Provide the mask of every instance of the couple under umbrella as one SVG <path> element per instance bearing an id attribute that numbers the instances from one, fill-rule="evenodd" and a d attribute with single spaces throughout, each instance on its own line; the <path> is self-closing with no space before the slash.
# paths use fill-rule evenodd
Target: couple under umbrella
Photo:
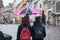
<path id="1" fill-rule="evenodd" d="M 23 8 L 25 7 L 21 8 L 20 10 L 16 10 L 18 11 L 14 14 L 16 15 L 23 14 L 29 14 L 27 15 L 36 14 L 42 14 L 42 10 L 39 10 L 35 8 Z"/>
<path id="2" fill-rule="evenodd" d="M 29 18 L 26 16 L 22 18 L 22 24 L 21 25 L 19 25 L 19 27 L 18 27 L 18 31 L 17 31 L 17 40 L 21 40 L 22 37 L 21 35 L 23 34 L 24 35 L 25 32 L 26 32 L 27 30 L 26 30 L 24 32 L 22 31 L 23 30 L 23 28 L 28 28 L 29 29 L 29 33 L 25 37 L 29 37 L 27 40 L 30 40 L 30 37 L 32 36 L 32 40 L 43 40 L 45 37 L 46 36 L 45 27 L 44 26 L 42 26 L 41 22 L 40 22 L 40 17 L 38 17 L 35 19 L 34 25 L 31 27 L 29 23 L 30 23 L 29 20 L 27 20 Z M 35 33 L 40 33 L 40 31 L 44 33 L 41 34 L 42 36 L 41 37 L 39 35 L 37 39 L 37 35 Z M 35 28 L 39 29 L 39 30 L 35 30 Z M 25 38 L 25 40 L 27 39 Z M 21 34 L 21 33 L 23 33 Z M 38 25 L 38 26 L 37 26 Z M 34 31 L 35 30 L 35 31 Z M 29 35 L 28 35 L 29 34 Z M 24 37 L 23 38 L 24 38 Z"/>

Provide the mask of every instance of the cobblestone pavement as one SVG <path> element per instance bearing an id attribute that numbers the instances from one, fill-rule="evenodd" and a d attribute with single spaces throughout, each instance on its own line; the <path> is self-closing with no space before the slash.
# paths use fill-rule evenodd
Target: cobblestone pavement
<path id="1" fill-rule="evenodd" d="M 46 36 L 45 40 L 60 40 L 60 26 L 46 26 L 46 32 L 47 36 Z M 3 32 L 12 36 L 12 40 L 16 40 L 17 33 L 18 25 L 17 24 L 5 25 L 1 25 L 0 23 L 0 31 L 4 31 Z"/>
<path id="2" fill-rule="evenodd" d="M 60 26 L 46 26 L 46 32 L 47 36 L 46 36 L 45 40 L 60 40 Z"/>

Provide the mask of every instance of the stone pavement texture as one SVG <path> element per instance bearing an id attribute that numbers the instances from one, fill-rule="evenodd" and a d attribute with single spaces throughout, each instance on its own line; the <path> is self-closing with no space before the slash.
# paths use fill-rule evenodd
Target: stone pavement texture
<path id="1" fill-rule="evenodd" d="M 46 26 L 46 32 L 47 36 L 46 36 L 45 40 L 60 40 L 60 26 Z"/>
<path id="2" fill-rule="evenodd" d="M 46 33 L 47 35 L 44 40 L 60 40 L 60 26 L 46 26 Z M 14 24 L 7 24 L 3 25 L 5 24 L 0 24 L 0 31 L 2 31 L 4 33 L 8 34 L 12 36 L 12 40 L 16 40 L 17 32 L 18 26 L 20 25 Z"/>

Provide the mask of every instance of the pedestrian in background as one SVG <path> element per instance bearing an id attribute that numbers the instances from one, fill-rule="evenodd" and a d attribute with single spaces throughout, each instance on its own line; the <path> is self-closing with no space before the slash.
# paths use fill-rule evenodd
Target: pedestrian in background
<path id="1" fill-rule="evenodd" d="M 40 21 L 40 17 L 36 17 L 34 24 L 32 27 L 32 40 L 43 40 L 46 35 L 45 27 L 44 27 Z"/>
<path id="2" fill-rule="evenodd" d="M 46 25 L 46 17 L 44 13 L 44 11 L 41 12 L 43 12 L 42 15 L 42 19 L 41 20 L 44 25 Z"/>

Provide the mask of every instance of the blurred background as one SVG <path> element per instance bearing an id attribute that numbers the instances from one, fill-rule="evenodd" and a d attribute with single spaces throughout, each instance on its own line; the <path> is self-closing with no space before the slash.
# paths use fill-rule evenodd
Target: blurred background
<path id="1" fill-rule="evenodd" d="M 51 25 L 60 25 L 60 1 L 59 0 L 56 1 L 56 0 L 7 0 L 6 2 L 5 0 L 0 0 L 0 23 L 17 23 L 18 24 L 18 22 L 21 22 L 21 18 L 22 16 L 21 16 L 21 12 L 19 13 L 18 11 L 21 11 L 22 8 L 28 8 L 29 7 L 29 8 L 35 8 L 35 9 L 38 9 L 38 10 L 43 11 L 44 10 L 44 13 L 46 17 L 46 24 L 51 24 Z M 34 20 L 34 19 L 31 19 L 35 17 L 35 14 L 32 14 L 33 16 L 30 16 L 30 20 Z M 42 15 L 41 13 L 38 16 L 40 15 L 40 18 Z M 17 12 L 18 12 L 18 13 Z M 18 15 L 17 15 L 18 14 Z"/>
<path id="2" fill-rule="evenodd" d="M 24 18 L 25 14 L 26 13 L 31 13 L 33 14 L 29 14 L 30 23 L 32 24 L 35 20 L 36 17 L 38 16 L 42 18 L 42 14 L 44 13 L 46 18 L 45 17 L 46 26 L 45 24 L 46 28 L 47 36 L 45 39 L 46 40 L 60 40 L 60 30 L 59 32 L 60 28 L 60 0 L 0 0 L 0 31 L 1 31 L 12 36 L 13 37 L 12 40 L 16 40 L 16 36 L 18 27 L 21 23 L 22 19 L 23 16 Z M 24 11 L 25 10 L 27 11 Z M 43 11 L 44 11 L 44 12 L 43 13 Z"/>

